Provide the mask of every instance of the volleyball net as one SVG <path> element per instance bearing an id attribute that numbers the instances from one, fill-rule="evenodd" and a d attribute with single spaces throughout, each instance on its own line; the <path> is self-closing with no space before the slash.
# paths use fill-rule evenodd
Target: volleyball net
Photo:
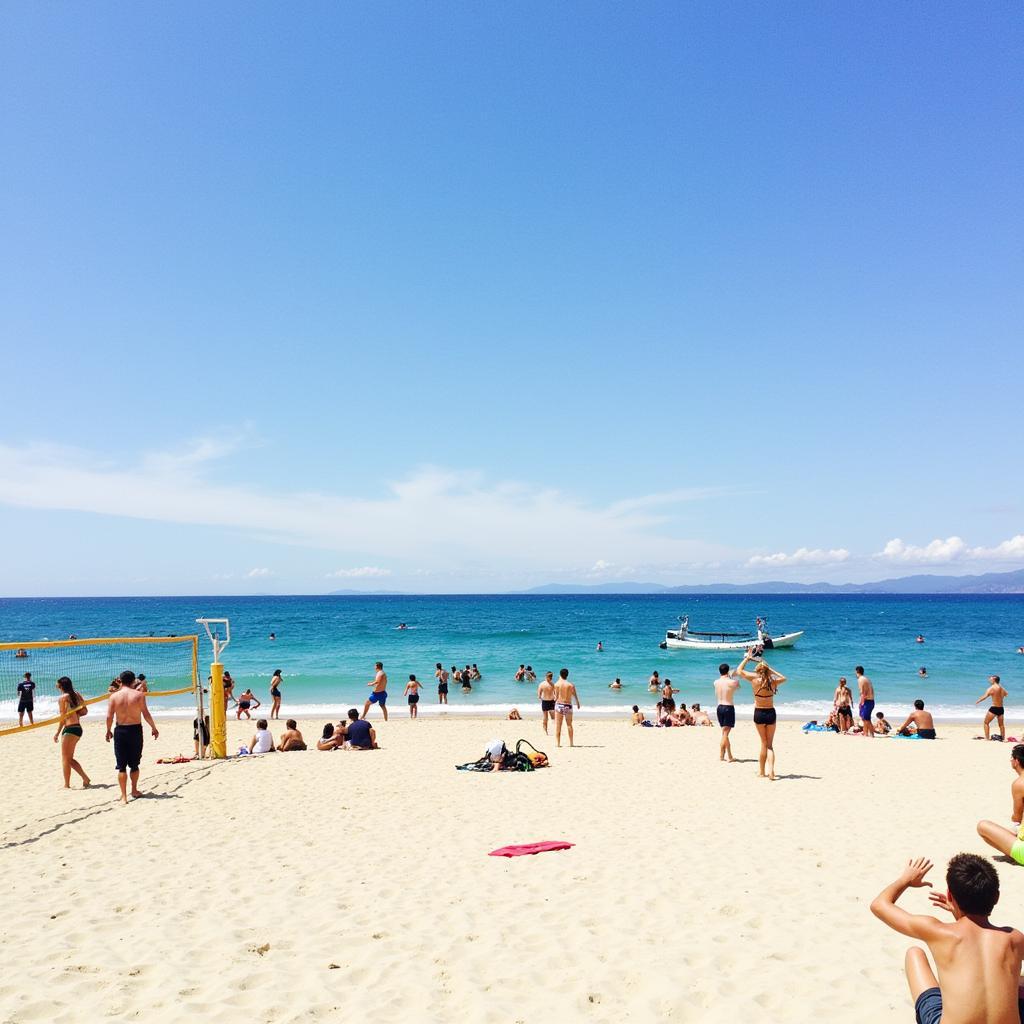
<path id="1" fill-rule="evenodd" d="M 59 718 L 57 680 L 65 676 L 72 680 L 75 690 L 91 705 L 109 698 L 111 681 L 126 669 L 144 677 L 149 697 L 198 692 L 198 636 L 174 637 L 97 638 L 23 643 L 11 642 L 0 643 L 0 736 L 12 734 L 56 724 Z M 24 710 L 22 727 L 17 725 L 19 708 Z M 30 703 L 34 722 L 30 724 L 26 708 Z"/>

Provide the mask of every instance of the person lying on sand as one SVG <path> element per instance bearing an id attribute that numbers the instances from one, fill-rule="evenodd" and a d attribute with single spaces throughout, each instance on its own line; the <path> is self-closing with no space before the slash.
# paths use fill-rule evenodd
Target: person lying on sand
<path id="1" fill-rule="evenodd" d="M 917 699 L 914 703 L 914 709 L 898 731 L 899 735 L 908 736 L 915 732 L 923 739 L 935 739 L 936 735 L 932 713 L 926 712 L 923 700 Z M 914 726 L 913 733 L 910 726 Z"/>
<path id="2" fill-rule="evenodd" d="M 296 751 L 303 751 L 308 749 L 300 731 L 298 730 L 296 720 L 289 718 L 286 722 L 286 730 L 281 735 L 277 749 L 281 752 Z"/>
<path id="3" fill-rule="evenodd" d="M 993 926 L 988 919 L 999 897 L 999 880 L 995 867 L 978 855 L 961 853 L 949 860 L 946 876 L 946 893 L 930 893 L 932 905 L 953 915 L 952 924 L 928 915 L 912 914 L 895 905 L 907 888 L 932 887 L 924 879 L 933 864 L 923 857 L 910 861 L 899 877 L 871 902 L 871 913 L 897 932 L 927 944 L 938 974 L 934 973 L 924 949 L 913 945 L 905 956 L 905 971 L 919 1024 L 939 1024 L 941 1019 L 966 1024 L 1015 1024 L 1020 1018 L 1018 1003 L 1021 968 L 1024 957 L 1024 934 L 1014 928 Z"/>
<path id="4" fill-rule="evenodd" d="M 990 845 L 1019 864 L 1024 865 L 1024 831 L 1021 826 L 1024 815 L 1024 743 L 1014 745 L 1011 751 L 1010 764 L 1015 776 L 1011 789 L 1012 810 L 1011 815 L 1011 828 L 1006 828 L 986 819 L 978 823 L 977 828 L 978 834 Z"/>

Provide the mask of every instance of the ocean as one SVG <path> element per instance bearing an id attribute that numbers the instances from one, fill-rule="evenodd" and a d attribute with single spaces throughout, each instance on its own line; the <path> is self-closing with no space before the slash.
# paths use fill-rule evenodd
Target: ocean
<path id="1" fill-rule="evenodd" d="M 438 713 L 433 666 L 476 663 L 484 676 L 469 695 L 452 686 L 446 713 L 505 713 L 510 707 L 535 708 L 535 687 L 512 680 L 519 663 L 531 664 L 538 673 L 568 667 L 580 693 L 584 714 L 623 714 L 634 703 L 652 707 L 647 681 L 653 669 L 670 678 L 687 703 L 714 704 L 713 682 L 720 660 L 738 661 L 740 655 L 660 650 L 658 644 L 680 615 L 689 614 L 691 630 L 752 630 L 756 615 L 767 615 L 772 632 L 807 631 L 794 649 L 769 652 L 768 661 L 789 677 L 776 702 L 782 716 L 807 719 L 826 714 L 839 676 L 844 674 L 855 688 L 854 666 L 861 663 L 877 688 L 878 708 L 898 719 L 919 696 L 939 719 L 981 717 L 974 705 L 992 673 L 1002 676 L 1012 717 L 1024 660 L 1015 650 L 1024 642 L 1024 595 L 962 596 L 525 596 L 60 598 L 0 600 L 0 634 L 9 642 L 101 636 L 139 636 L 201 633 L 200 662 L 204 679 L 212 649 L 194 619 L 201 616 L 230 618 L 232 640 L 222 660 L 242 689 L 247 685 L 268 704 L 269 677 L 276 668 L 284 671 L 283 715 L 330 718 L 349 706 L 362 707 L 375 660 L 383 660 L 390 679 L 390 706 L 404 715 L 403 688 L 410 672 L 426 683 L 420 713 Z M 156 714 L 190 714 L 190 695 L 152 699 Z M 54 709 L 53 680 L 39 680 L 37 718 Z M 15 718 L 16 700 L 7 674 L 0 698 L 0 718 Z M 612 692 L 607 684 L 618 675 L 624 689 Z M 742 689 L 737 703 L 750 702 L 749 688 Z"/>

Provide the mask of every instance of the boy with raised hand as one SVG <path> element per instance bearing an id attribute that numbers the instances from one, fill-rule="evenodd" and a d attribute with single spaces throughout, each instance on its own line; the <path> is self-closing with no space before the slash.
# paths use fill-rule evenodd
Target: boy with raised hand
<path id="1" fill-rule="evenodd" d="M 905 968 L 918 1024 L 1017 1024 L 1022 1020 L 1019 997 L 1021 967 L 1024 956 L 1024 934 L 1013 928 L 992 925 L 988 919 L 1000 895 L 997 871 L 987 860 L 976 855 L 961 853 L 949 860 L 946 876 L 947 893 L 930 893 L 932 905 L 953 914 L 952 924 L 931 916 L 912 914 L 895 905 L 907 887 L 932 887 L 924 878 L 933 866 L 925 857 L 910 861 L 899 877 L 871 902 L 871 912 L 896 931 L 928 944 L 939 978 L 931 969 L 926 952 L 917 945 L 907 950 Z"/>

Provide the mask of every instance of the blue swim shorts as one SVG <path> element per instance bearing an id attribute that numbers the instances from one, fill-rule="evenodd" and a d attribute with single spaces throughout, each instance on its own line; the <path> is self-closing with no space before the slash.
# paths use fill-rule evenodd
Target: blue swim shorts
<path id="1" fill-rule="evenodd" d="M 371 693 L 368 701 L 372 704 L 379 704 L 383 707 L 386 703 L 387 697 L 387 692 L 385 691 Z"/>
<path id="2" fill-rule="evenodd" d="M 861 720 L 870 722 L 875 705 L 875 700 L 865 700 L 860 703 L 859 708 L 859 716 Z"/>
<path id="3" fill-rule="evenodd" d="M 922 991 L 915 1004 L 915 1013 L 917 1024 L 939 1024 L 942 1016 L 942 999 L 940 990 L 937 986 Z"/>

